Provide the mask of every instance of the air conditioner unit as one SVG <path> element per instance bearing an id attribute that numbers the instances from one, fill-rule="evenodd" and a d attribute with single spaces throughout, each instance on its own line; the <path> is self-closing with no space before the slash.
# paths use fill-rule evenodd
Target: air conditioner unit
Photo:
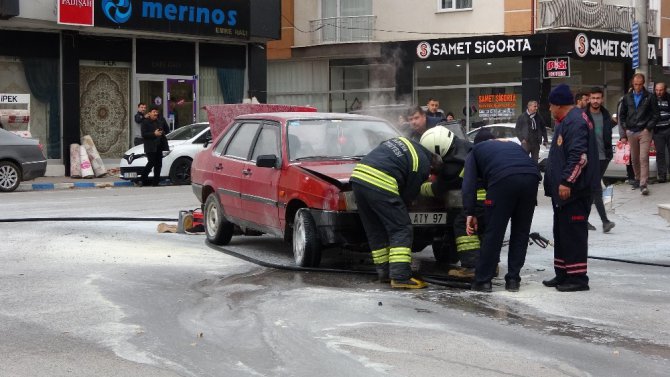
<path id="1" fill-rule="evenodd" d="M 19 15 L 19 0 L 0 0 L 0 19 L 6 20 Z"/>

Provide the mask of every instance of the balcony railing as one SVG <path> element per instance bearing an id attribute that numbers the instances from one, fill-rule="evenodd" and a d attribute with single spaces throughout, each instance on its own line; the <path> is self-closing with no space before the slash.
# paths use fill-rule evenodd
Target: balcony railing
<path id="1" fill-rule="evenodd" d="M 342 43 L 345 42 L 365 42 L 374 40 L 374 32 L 376 16 L 370 15 L 364 16 L 333 17 L 315 20 L 310 21 L 310 29 L 312 32 L 312 44 Z"/>
<path id="2" fill-rule="evenodd" d="M 537 0 L 537 13 L 536 30 L 546 30 L 564 28 L 576 28 L 590 30 L 630 33 L 632 29 L 632 24 L 635 19 L 635 8 L 627 6 L 610 5 L 597 2 L 581 0 Z M 648 34 L 652 36 L 658 36 L 658 30 L 657 23 L 658 11 L 649 9 L 648 14 Z"/>

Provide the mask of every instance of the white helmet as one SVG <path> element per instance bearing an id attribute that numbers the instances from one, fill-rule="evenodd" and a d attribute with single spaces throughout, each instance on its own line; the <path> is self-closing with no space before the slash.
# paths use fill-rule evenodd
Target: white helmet
<path id="1" fill-rule="evenodd" d="M 450 148 L 454 139 L 454 134 L 448 129 L 446 127 L 438 125 L 425 131 L 420 139 L 420 144 L 430 151 L 443 157 L 446 155 Z"/>

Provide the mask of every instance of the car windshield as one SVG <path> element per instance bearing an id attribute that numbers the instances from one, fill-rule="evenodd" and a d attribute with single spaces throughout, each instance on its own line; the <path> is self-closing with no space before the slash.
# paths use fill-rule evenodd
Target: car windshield
<path id="1" fill-rule="evenodd" d="M 297 160 L 318 159 L 359 158 L 365 155 L 385 140 L 399 136 L 398 131 L 391 125 L 383 121 L 350 119 L 339 120 L 335 119 L 319 120 L 293 120 L 288 122 L 288 139 L 289 159 L 293 161 Z"/>
<path id="2" fill-rule="evenodd" d="M 198 123 L 178 128 L 169 134 L 165 136 L 169 140 L 189 140 L 197 135 L 210 125 L 206 123 Z"/>

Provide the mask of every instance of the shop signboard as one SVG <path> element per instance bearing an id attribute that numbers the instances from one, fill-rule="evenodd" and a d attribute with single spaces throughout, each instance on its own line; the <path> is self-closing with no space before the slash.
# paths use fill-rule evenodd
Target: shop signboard
<path id="1" fill-rule="evenodd" d="M 570 77 L 570 62 L 569 57 L 565 56 L 566 57 L 559 57 L 543 58 L 543 79 L 558 78 L 566 78 Z"/>
<path id="2" fill-rule="evenodd" d="M 130 0 L 95 0 L 95 26 L 119 29 L 137 30 L 205 36 L 215 36 L 240 39 L 248 39 L 250 26 L 250 5 L 248 0 Z"/>
<path id="3" fill-rule="evenodd" d="M 515 117 L 515 111 L 516 107 L 517 95 L 513 93 L 509 94 L 501 94 L 479 95 L 478 98 L 478 114 L 481 119 L 510 118 Z"/>
<path id="4" fill-rule="evenodd" d="M 539 54 L 543 51 L 541 46 L 543 41 L 541 37 L 533 35 L 527 36 L 490 36 L 433 40 L 427 41 L 411 42 L 417 57 L 420 60 L 461 59 L 465 58 L 481 58 L 515 56 Z"/>
<path id="5" fill-rule="evenodd" d="M 639 39 L 639 25 L 637 22 L 633 22 L 632 27 L 632 42 L 631 46 L 632 62 L 632 68 L 635 69 L 640 66 L 640 62 Z"/>
<path id="6" fill-rule="evenodd" d="M 85 26 L 93 26 L 94 16 L 94 0 L 58 0 L 57 5 L 57 14 L 58 12 L 57 20 L 58 24 Z"/>
<path id="7" fill-rule="evenodd" d="M 579 32 L 574 38 L 574 54 L 579 58 L 596 58 L 602 60 L 616 61 L 629 60 L 634 59 L 634 45 L 631 34 L 601 33 Z M 650 62 L 656 60 L 656 50 L 655 45 L 651 40 L 648 44 L 648 58 Z M 560 35 L 555 38 L 562 38 Z"/>

